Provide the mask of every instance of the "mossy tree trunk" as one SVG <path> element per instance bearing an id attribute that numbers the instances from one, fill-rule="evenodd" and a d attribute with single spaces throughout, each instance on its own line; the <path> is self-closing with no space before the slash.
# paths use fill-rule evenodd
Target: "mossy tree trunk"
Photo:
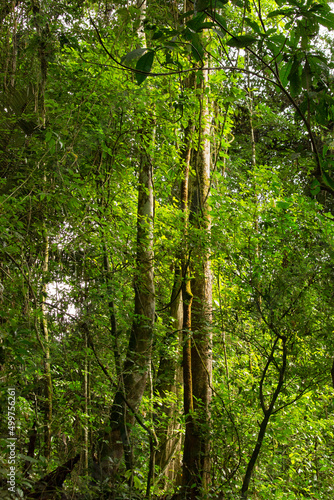
<path id="1" fill-rule="evenodd" d="M 188 304 L 192 303 L 190 324 L 187 342 L 185 344 L 185 358 L 184 363 L 191 366 L 191 376 L 187 372 L 185 382 L 185 393 L 189 392 L 186 385 L 191 383 L 191 391 L 188 395 L 188 400 L 185 410 L 187 420 L 184 451 L 183 468 L 183 484 L 188 498 L 195 498 L 199 495 L 202 488 L 206 488 L 209 482 L 210 472 L 210 439 L 208 430 L 209 426 L 211 393 L 212 364 L 211 357 L 212 285 L 208 242 L 210 230 L 210 219 L 208 203 L 210 172 L 210 127 L 208 102 L 204 93 L 204 89 L 207 82 L 207 75 L 203 75 L 203 91 L 200 97 L 200 111 L 198 128 L 199 144 L 197 154 L 191 155 L 196 176 L 194 183 L 191 202 L 189 232 L 197 231 L 199 244 L 194 244 L 191 256 L 191 291 L 188 289 Z"/>

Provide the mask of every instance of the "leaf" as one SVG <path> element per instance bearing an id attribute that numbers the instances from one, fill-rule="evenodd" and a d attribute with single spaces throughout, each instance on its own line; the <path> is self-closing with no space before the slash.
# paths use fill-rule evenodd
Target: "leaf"
<path id="1" fill-rule="evenodd" d="M 134 475 L 133 478 L 135 488 L 140 489 L 142 487 L 142 483 L 141 481 L 138 477 Z"/>
<path id="2" fill-rule="evenodd" d="M 194 4 L 195 11 L 199 12 L 204 10 L 212 6 L 212 0 L 196 0 Z"/>
<path id="3" fill-rule="evenodd" d="M 205 22 L 200 26 L 200 30 L 197 31 L 202 31 L 204 29 L 209 29 L 213 27 L 214 25 L 214 23 L 212 22 Z"/>
<path id="4" fill-rule="evenodd" d="M 275 17 L 279 15 L 287 16 L 294 13 L 296 9 L 290 8 L 286 9 L 281 9 L 270 12 L 267 16 L 269 18 Z"/>
<path id="5" fill-rule="evenodd" d="M 309 12 L 315 12 L 322 11 L 326 13 L 330 12 L 330 8 L 329 5 L 327 5 L 316 3 L 309 9 Z"/>
<path id="6" fill-rule="evenodd" d="M 221 31 L 222 30 L 215 29 L 215 28 L 212 30 L 222 38 L 225 37 L 226 33 Z"/>
<path id="7" fill-rule="evenodd" d="M 328 150 L 329 148 L 329 147 L 326 143 L 323 147 L 323 151 L 322 154 L 323 158 L 325 158 Z"/>
<path id="8" fill-rule="evenodd" d="M 52 136 L 52 132 L 49 130 L 48 130 L 45 135 L 45 141 L 48 142 L 51 140 Z"/>
<path id="9" fill-rule="evenodd" d="M 243 9 L 246 9 L 249 13 L 250 9 L 250 2 L 247 0 L 231 0 L 232 3 L 237 6 Z"/>
<path id="10" fill-rule="evenodd" d="M 228 4 L 228 0 L 196 0 L 194 5 L 195 9 L 195 11 L 199 12 L 208 9 L 223 7 L 227 2 Z"/>
<path id="11" fill-rule="evenodd" d="M 198 13 L 193 19 L 189 20 L 186 24 L 187 27 L 196 32 L 199 30 L 204 21 L 206 16 L 205 13 Z"/>
<path id="12" fill-rule="evenodd" d="M 211 19 L 221 27 L 224 29 L 227 29 L 227 25 L 225 19 L 220 15 L 214 11 L 211 11 L 210 13 Z"/>
<path id="13" fill-rule="evenodd" d="M 322 179 L 325 185 L 333 190 L 334 193 L 334 182 L 332 178 L 324 171 L 322 171 Z"/>
<path id="14" fill-rule="evenodd" d="M 270 39 L 271 41 L 279 45 L 283 45 L 286 41 L 287 40 L 285 36 L 281 34 L 275 34 L 270 37 Z"/>
<path id="15" fill-rule="evenodd" d="M 242 48 L 248 47 L 257 41 L 257 38 L 251 35 L 243 35 L 239 36 L 236 36 L 232 38 L 231 38 L 227 41 L 227 45 L 231 47 Z"/>
<path id="16" fill-rule="evenodd" d="M 194 14 L 194 11 L 192 10 L 190 10 L 184 13 L 179 16 L 179 21 L 180 21 Z"/>
<path id="17" fill-rule="evenodd" d="M 284 46 L 286 42 L 286 38 L 282 35 L 280 34 L 276 34 L 268 38 L 265 42 L 266 44 L 269 49 L 273 54 L 276 58 L 281 53 Z"/>
<path id="18" fill-rule="evenodd" d="M 161 31 L 159 30 L 155 32 L 152 37 L 152 40 L 156 40 L 162 37 L 165 34 Z"/>
<path id="19" fill-rule="evenodd" d="M 312 196 L 316 196 L 320 191 L 321 189 L 319 181 L 316 179 L 315 178 L 311 184 L 310 189 L 311 187 L 311 192 Z"/>
<path id="20" fill-rule="evenodd" d="M 192 40 L 191 41 L 192 47 L 192 52 L 193 56 L 196 60 L 197 61 L 202 61 L 202 59 L 204 55 L 204 49 L 202 45 L 199 37 L 197 34 L 193 34 Z"/>
<path id="21" fill-rule="evenodd" d="M 279 54 L 281 49 L 281 46 L 279 46 L 274 43 L 270 40 L 269 39 L 266 43 L 266 44 L 268 48 L 272 53 L 276 58 Z"/>
<path id="22" fill-rule="evenodd" d="M 288 77 L 290 73 L 293 64 L 293 60 L 292 59 L 286 63 L 281 69 L 279 72 L 279 76 L 283 87 L 286 87 L 288 81 Z"/>
<path id="23" fill-rule="evenodd" d="M 300 93 L 301 89 L 301 76 L 302 68 L 299 59 L 295 57 L 294 60 L 291 70 L 288 76 L 288 80 L 290 83 L 290 89 L 292 97 L 295 97 Z"/>
<path id="24" fill-rule="evenodd" d="M 318 16 L 316 15 L 315 17 L 317 21 L 317 22 L 331 30 L 332 29 L 334 29 L 334 14 L 330 12 L 324 16 Z"/>
<path id="25" fill-rule="evenodd" d="M 146 48 L 138 48 L 130 52 L 121 58 L 121 62 L 129 63 L 131 61 L 139 58 L 149 50 Z"/>
<path id="26" fill-rule="evenodd" d="M 136 68 L 136 70 L 142 71 L 145 72 L 145 73 L 136 73 L 136 78 L 138 86 L 139 85 L 147 78 L 148 74 L 144 74 L 146 73 L 150 73 L 153 64 L 155 52 L 154 51 L 150 51 L 146 53 L 137 61 Z"/>
<path id="27" fill-rule="evenodd" d="M 277 207 L 284 209 L 286 209 L 290 207 L 290 202 L 284 201 L 277 201 L 276 206 L 277 204 Z"/>
<path id="28" fill-rule="evenodd" d="M 261 27 L 254 21 L 247 17 L 245 19 L 246 24 L 251 27 L 254 31 L 255 32 L 259 34 L 261 33 Z"/>
<path id="29" fill-rule="evenodd" d="M 29 456 L 24 455 L 22 454 L 18 454 L 18 457 L 23 460 L 26 461 L 28 461 L 32 463 L 38 463 L 38 460 L 35 459 Z"/>

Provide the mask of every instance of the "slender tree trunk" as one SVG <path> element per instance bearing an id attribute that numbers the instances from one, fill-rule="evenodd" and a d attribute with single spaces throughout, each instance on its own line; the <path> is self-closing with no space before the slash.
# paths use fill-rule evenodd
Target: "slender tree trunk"
<path id="1" fill-rule="evenodd" d="M 182 364 L 183 368 L 184 402 L 185 424 L 185 438 L 183 454 L 183 467 L 182 478 L 183 492 L 184 496 L 188 495 L 188 486 L 192 484 L 194 475 L 195 465 L 193 459 L 193 450 L 196 443 L 193 442 L 194 431 L 193 410 L 193 393 L 192 372 L 191 349 L 191 312 L 193 296 L 191 291 L 190 270 L 190 260 L 191 256 L 189 252 L 187 237 L 188 237 L 189 217 L 189 181 L 190 165 L 192 154 L 192 149 L 191 144 L 194 127 L 190 122 L 185 130 L 184 145 L 182 154 L 184 167 L 183 178 L 181 184 L 181 207 L 184 217 L 184 229 L 185 239 L 181 256 L 182 276 L 183 319 L 183 360 Z M 192 76 L 186 79 L 185 86 L 192 89 L 194 85 L 194 78 Z"/>
<path id="2" fill-rule="evenodd" d="M 111 431 L 104 436 L 100 459 L 102 477 L 106 473 L 113 476 L 117 471 L 121 460 L 124 454 L 127 470 L 133 470 L 132 451 L 130 440 L 131 429 L 135 422 L 135 418 L 128 405 L 132 408 L 136 412 L 141 402 L 147 382 L 151 362 L 155 306 L 154 265 L 153 240 L 154 216 L 153 172 L 152 159 L 142 147 L 141 152 L 138 185 L 137 238 L 136 272 L 134 282 L 135 299 L 134 316 L 125 363 L 119 378 L 119 387 L 115 396 L 111 411 L 110 422 Z M 146 9 L 146 0 L 142 1 L 138 0 L 138 6 L 140 13 L 140 25 L 138 31 L 138 37 L 141 43 L 146 45 L 145 32 L 143 26 Z M 144 138 L 143 132 L 140 139 Z"/>
<path id="3" fill-rule="evenodd" d="M 285 336 L 277 336 L 276 341 L 275 341 L 263 372 L 260 384 L 260 401 L 264 416 L 261 423 L 257 439 L 252 454 L 248 463 L 241 491 L 241 498 L 246 500 L 248 497 L 248 490 L 251 479 L 262 445 L 270 418 L 274 411 L 275 404 L 283 386 L 287 363 L 287 348 L 286 344 L 287 340 Z M 282 346 L 282 363 L 279 372 L 279 376 L 275 390 L 272 395 L 268 406 L 266 409 L 263 393 L 263 386 L 269 366 L 273 362 L 277 344 L 280 339 Z"/>
<path id="4" fill-rule="evenodd" d="M 211 352 L 212 290 L 211 271 L 207 242 L 210 229 L 210 220 L 208 202 L 210 171 L 210 146 L 209 137 L 210 129 L 208 103 L 203 91 L 201 98 L 201 111 L 199 119 L 199 145 L 197 158 L 194 165 L 196 172 L 195 186 L 193 190 L 190 219 L 191 227 L 202 230 L 202 244 L 194 248 L 191 259 L 192 278 L 191 282 L 192 308 L 191 326 L 192 336 L 191 346 L 185 344 L 186 353 L 186 359 L 191 358 L 191 377 L 192 401 L 188 403 L 185 412 L 190 411 L 191 417 L 186 429 L 184 452 L 184 469 L 183 473 L 184 485 L 189 487 L 196 484 L 187 494 L 189 498 L 196 498 L 200 493 L 201 488 L 206 488 L 209 482 L 210 472 L 210 440 L 208 430 L 210 412 L 212 367 Z M 208 76 L 204 75 L 203 90 Z M 185 381 L 184 379 L 186 393 L 186 378 Z"/>
<path id="5" fill-rule="evenodd" d="M 50 363 L 50 358 L 49 337 L 47 315 L 46 307 L 47 285 L 46 275 L 49 267 L 49 239 L 44 227 L 44 248 L 43 277 L 41 300 L 42 318 L 41 323 L 44 339 L 45 350 L 44 353 L 44 367 L 45 401 L 44 424 L 44 454 L 47 460 L 49 460 L 51 455 L 51 433 L 52 411 L 52 383 Z"/>
<path id="6" fill-rule="evenodd" d="M 89 372 L 88 349 L 88 343 L 87 332 L 85 329 L 84 334 L 85 351 L 84 368 L 84 412 L 85 416 L 84 425 L 84 439 L 83 462 L 84 474 L 86 475 L 88 472 L 89 445 L 89 413 L 88 415 L 89 409 Z"/>
<path id="7" fill-rule="evenodd" d="M 11 78 L 10 82 L 12 87 L 14 88 L 15 84 L 16 73 L 17 65 L 17 13 L 15 7 L 15 5 L 13 5 L 13 31 L 12 40 L 13 48 L 12 57 Z"/>
<path id="8" fill-rule="evenodd" d="M 116 369 L 116 373 L 118 378 L 120 377 L 122 370 L 119 347 L 118 342 L 118 332 L 116 316 L 114 300 L 113 301 L 114 294 L 112 278 L 113 272 L 111 268 L 107 245 L 104 242 L 103 247 L 104 267 L 105 277 L 105 281 L 107 290 L 108 304 L 110 323 L 110 330 L 112 337 L 114 358 Z"/>
<path id="9" fill-rule="evenodd" d="M 41 126 L 45 128 L 46 120 L 45 97 L 48 67 L 47 52 L 47 46 L 49 35 L 49 28 L 48 23 L 41 25 L 40 19 L 42 11 L 41 2 L 37 0 L 31 3 L 34 17 L 34 21 L 39 40 L 38 51 L 40 66 L 40 70 L 38 88 L 36 92 L 36 108 L 35 110 L 38 114 Z"/>
<path id="10" fill-rule="evenodd" d="M 159 466 L 160 474 L 171 480 L 174 480 L 178 472 L 180 465 L 175 455 L 180 451 L 181 437 L 179 433 L 179 429 L 177 404 L 173 402 L 171 405 L 169 394 L 173 393 L 177 402 L 180 396 L 180 388 L 182 381 L 182 375 L 180 367 L 175 358 L 168 353 L 168 346 L 170 341 L 176 338 L 181 346 L 181 336 L 183 316 L 182 303 L 182 277 L 180 267 L 176 265 L 173 290 L 171 295 L 170 318 L 171 316 L 170 328 L 171 332 L 167 335 L 166 342 L 166 352 L 162 354 L 157 377 L 158 383 L 156 386 L 156 390 L 163 403 L 156 407 L 156 413 L 159 420 L 159 413 L 166 415 L 167 424 L 164 422 L 156 424 L 156 432 L 159 444 L 159 448 L 156 455 L 156 464 Z"/>
<path id="11" fill-rule="evenodd" d="M 116 394 L 111 412 L 110 423 L 111 430 L 110 434 L 104 436 L 104 443 L 102 449 L 102 475 L 109 462 L 114 464 L 112 473 L 116 471 L 124 453 L 128 470 L 132 468 L 132 457 L 129 437 L 134 421 L 134 417 L 124 402 L 122 394 L 136 412 L 138 408 L 145 390 L 151 359 L 155 305 L 153 254 L 153 228 L 154 206 L 152 175 L 152 165 L 150 160 L 143 151 L 140 167 L 138 196 L 136 273 L 134 286 L 135 292 L 135 306 L 134 317 L 126 359 L 119 382 L 119 389 Z"/>
<path id="12" fill-rule="evenodd" d="M 27 453 L 27 457 L 34 458 L 37 436 L 37 425 L 36 420 L 34 420 L 32 428 L 29 434 L 29 440 Z M 32 463 L 31 461 L 27 460 L 26 460 L 23 467 L 24 475 L 25 478 L 29 476 L 29 470 L 31 469 Z"/>

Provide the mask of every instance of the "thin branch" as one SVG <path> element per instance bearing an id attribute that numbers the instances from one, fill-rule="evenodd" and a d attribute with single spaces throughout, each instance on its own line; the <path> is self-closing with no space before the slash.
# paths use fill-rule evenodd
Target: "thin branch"
<path id="1" fill-rule="evenodd" d="M 274 358 L 274 354 L 279 337 L 276 337 L 275 341 L 272 347 L 269 357 L 268 356 L 267 362 L 263 370 L 261 378 L 259 385 L 259 390 L 260 404 L 264 415 L 266 415 L 268 411 L 265 406 L 264 398 L 263 393 L 263 386 L 267 371 L 268 371 L 270 364 L 273 360 Z"/>

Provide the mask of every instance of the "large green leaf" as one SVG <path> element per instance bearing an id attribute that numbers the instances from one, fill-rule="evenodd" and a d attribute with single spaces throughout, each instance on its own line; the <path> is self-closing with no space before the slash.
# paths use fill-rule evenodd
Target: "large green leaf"
<path id="1" fill-rule="evenodd" d="M 195 61 L 202 61 L 204 54 L 204 49 L 198 34 L 194 33 L 191 40 L 192 53 L 194 58 L 197 60 Z"/>
<path id="2" fill-rule="evenodd" d="M 314 179 L 310 187 L 312 196 L 315 196 L 319 193 L 321 189 L 319 181 L 316 179 Z"/>
<path id="3" fill-rule="evenodd" d="M 282 35 L 274 35 L 270 37 L 270 38 L 266 40 L 266 44 L 270 51 L 272 52 L 275 57 L 277 57 L 280 52 L 281 52 L 283 47 L 286 40 L 286 38 Z"/>
<path id="4" fill-rule="evenodd" d="M 318 23 L 322 25 L 331 30 L 334 29 L 334 14 L 330 12 L 324 16 L 320 16 L 316 15 L 315 17 Z"/>
<path id="5" fill-rule="evenodd" d="M 295 11 L 296 10 L 292 8 L 289 8 L 285 9 L 281 9 L 270 12 L 267 16 L 269 18 L 275 17 L 281 15 L 285 16 L 289 16 L 289 15 L 294 13 Z"/>
<path id="6" fill-rule="evenodd" d="M 199 13 L 193 18 L 186 23 L 187 27 L 196 32 L 201 29 L 201 27 L 204 21 L 206 16 L 205 13 L 201 13 L 203 12 Z"/>
<path id="7" fill-rule="evenodd" d="M 230 0 L 196 0 L 194 4 L 195 11 L 199 12 L 207 9 L 218 8 L 222 7 Z"/>
<path id="8" fill-rule="evenodd" d="M 224 38 L 226 36 L 226 32 L 220 31 L 222 30 L 214 29 L 213 30 L 214 32 L 220 36 L 218 37 Z"/>
<path id="9" fill-rule="evenodd" d="M 142 48 L 142 47 L 131 51 L 124 56 L 122 57 L 121 62 L 129 63 L 130 62 L 133 60 L 140 58 L 144 54 L 146 53 L 148 49 L 146 48 Z"/>
<path id="10" fill-rule="evenodd" d="M 189 17 L 194 14 L 194 11 L 192 10 L 190 10 L 180 15 L 178 19 L 180 20 L 178 21 L 180 21 L 188 17 Z"/>
<path id="11" fill-rule="evenodd" d="M 194 2 L 194 6 L 195 10 L 199 12 L 212 7 L 212 0 L 197 0 Z"/>
<path id="12" fill-rule="evenodd" d="M 136 70 L 142 71 L 146 73 L 136 73 L 136 79 L 139 86 L 146 78 L 147 78 L 148 74 L 151 70 L 153 64 L 155 52 L 154 51 L 150 51 L 146 53 L 137 61 L 136 68 Z"/>
<path id="13" fill-rule="evenodd" d="M 231 38 L 227 41 L 227 45 L 231 47 L 242 48 L 248 47 L 257 41 L 257 37 L 250 35 L 242 35 L 240 36 L 235 36 Z"/>
<path id="14" fill-rule="evenodd" d="M 329 5 L 322 4 L 316 3 L 309 9 L 309 12 L 321 12 L 327 14 L 331 10 Z"/>
<path id="15" fill-rule="evenodd" d="M 252 28 L 254 32 L 260 34 L 262 30 L 261 31 L 261 26 L 256 22 L 248 17 L 246 17 L 245 20 L 246 24 Z"/>
<path id="16" fill-rule="evenodd" d="M 225 18 L 214 11 L 211 11 L 210 14 L 211 17 L 214 22 L 218 24 L 221 28 L 226 29 L 227 27 L 226 21 Z"/>
<path id="17" fill-rule="evenodd" d="M 325 185 L 330 188 L 334 193 L 334 180 L 324 171 L 322 171 L 322 179 Z"/>
<path id="18" fill-rule="evenodd" d="M 295 56 L 291 69 L 287 78 L 290 84 L 290 90 L 292 97 L 296 97 L 300 92 L 302 87 L 302 81 L 301 77 L 302 71 L 301 61 L 296 57 Z"/>

